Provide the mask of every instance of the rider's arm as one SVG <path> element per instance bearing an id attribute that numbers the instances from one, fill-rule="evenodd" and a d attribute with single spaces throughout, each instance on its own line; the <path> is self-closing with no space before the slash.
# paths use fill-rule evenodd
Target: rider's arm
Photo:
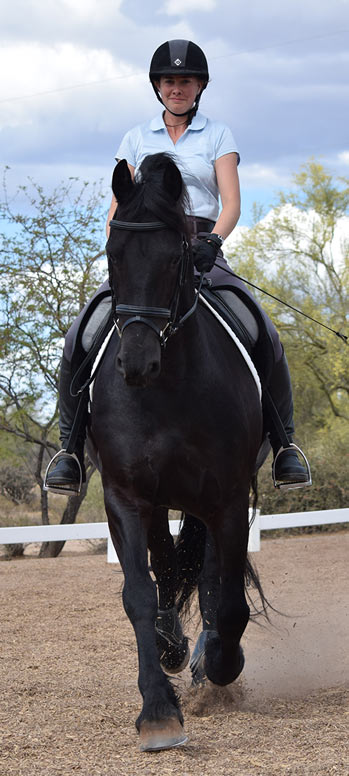
<path id="1" fill-rule="evenodd" d="M 117 207 L 117 201 L 114 194 L 113 193 L 111 204 L 108 213 L 106 225 L 106 232 L 107 240 L 109 237 L 110 228 L 109 224 L 110 220 L 112 220 L 115 214 Z M 133 181 L 134 179 L 134 175 L 135 169 L 132 165 L 128 164 L 128 168 L 129 168 L 131 175 Z"/>
<path id="2" fill-rule="evenodd" d="M 238 159 L 238 155 L 234 152 L 222 156 L 215 161 L 215 168 L 218 186 L 219 191 L 222 203 L 222 209 L 216 223 L 212 229 L 213 233 L 221 235 L 225 239 L 232 232 L 238 221 L 240 216 L 240 189 L 238 172 L 237 167 Z"/>

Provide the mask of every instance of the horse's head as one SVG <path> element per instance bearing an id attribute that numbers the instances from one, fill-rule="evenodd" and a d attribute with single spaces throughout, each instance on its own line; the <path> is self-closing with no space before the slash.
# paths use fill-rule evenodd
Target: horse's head
<path id="1" fill-rule="evenodd" d="M 181 291 L 186 273 L 188 253 L 186 235 L 187 230 L 183 205 L 184 189 L 181 174 L 171 158 L 164 154 L 157 154 L 145 158 L 141 166 L 139 180 L 133 183 L 126 161 L 120 161 L 114 169 L 112 188 L 118 203 L 117 211 L 111 225 L 107 247 L 110 281 L 114 299 L 116 321 L 121 341 L 117 359 L 117 367 L 129 385 L 145 386 L 159 376 L 161 365 L 161 345 L 165 343 L 166 333 L 174 322 L 178 312 Z"/>

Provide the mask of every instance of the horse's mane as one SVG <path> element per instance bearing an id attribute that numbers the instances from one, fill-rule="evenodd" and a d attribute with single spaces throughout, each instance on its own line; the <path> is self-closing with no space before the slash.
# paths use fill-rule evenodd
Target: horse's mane
<path id="1" fill-rule="evenodd" d="M 175 198 L 173 193 L 164 184 L 165 173 L 172 167 L 173 172 L 179 171 L 171 156 L 165 153 L 158 153 L 145 157 L 136 175 L 135 182 L 131 199 L 123 205 L 123 217 L 130 221 L 141 221 L 148 214 L 166 223 L 170 228 L 188 235 L 189 230 L 186 213 L 189 209 L 189 197 L 183 179 L 181 192 L 178 198 Z"/>

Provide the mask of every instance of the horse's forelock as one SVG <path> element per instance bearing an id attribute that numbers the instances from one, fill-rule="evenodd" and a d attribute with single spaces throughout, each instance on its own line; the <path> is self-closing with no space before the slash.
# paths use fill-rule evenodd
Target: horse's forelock
<path id="1" fill-rule="evenodd" d="M 187 235 L 188 229 L 186 217 L 186 211 L 189 199 L 185 186 L 183 182 L 179 196 L 175 197 L 164 184 L 165 174 L 171 165 L 178 174 L 178 169 L 173 160 L 169 155 L 162 153 L 145 157 L 140 167 L 139 178 L 135 183 L 131 197 L 126 206 L 127 220 L 141 220 L 149 214 L 153 217 L 164 222 L 171 228 Z M 123 206 L 123 217 L 126 217 Z"/>

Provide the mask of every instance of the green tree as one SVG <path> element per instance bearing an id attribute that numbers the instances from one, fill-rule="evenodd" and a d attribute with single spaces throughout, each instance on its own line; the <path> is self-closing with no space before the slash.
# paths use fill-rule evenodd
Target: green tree
<path id="1" fill-rule="evenodd" d="M 6 437 L 9 433 L 31 445 L 32 466 L 36 481 L 41 489 L 41 510 L 43 523 L 49 522 L 47 493 L 43 489 L 43 470 L 52 454 L 59 449 L 57 398 L 59 367 L 64 338 L 72 322 L 105 275 L 103 242 L 106 202 L 100 184 L 83 183 L 74 177 L 60 184 L 49 194 L 33 181 L 21 186 L 12 200 L 8 197 L 6 169 L 0 213 L 3 226 L 0 236 L 0 309 L 1 324 L 0 345 L 0 429 Z M 94 467 L 87 461 L 87 481 L 80 495 L 70 497 L 63 508 L 62 522 L 74 522 Z M 58 543 L 53 547 L 43 547 L 41 554 L 56 554 Z"/>
<path id="2" fill-rule="evenodd" d="M 236 242 L 230 255 L 231 264 L 235 271 L 272 294 L 335 330 L 348 336 L 349 252 L 348 226 L 349 180 L 335 179 L 317 161 L 309 160 L 294 177 L 294 188 L 288 193 L 282 193 L 276 206 L 267 216 L 258 221 Z M 294 387 L 298 420 L 314 429 L 331 422 L 331 416 L 349 420 L 348 396 L 349 392 L 348 347 L 346 343 L 317 324 L 267 296 L 255 292 L 279 330 L 290 364 Z"/>
<path id="3" fill-rule="evenodd" d="M 253 227 L 241 231 L 236 239 L 230 254 L 231 267 L 242 277 L 326 325 L 348 336 L 349 308 L 349 248 L 348 231 L 349 181 L 341 178 L 336 179 L 318 162 L 311 160 L 294 176 L 292 191 L 280 194 L 277 203 L 269 213 L 264 215 L 256 205 Z M 314 484 L 310 489 L 291 491 L 276 491 L 270 479 L 270 458 L 265 464 L 259 476 L 259 504 L 263 513 L 298 511 L 347 506 L 349 494 L 347 479 L 349 428 L 349 406 L 348 343 L 272 298 L 251 288 L 275 324 L 286 350 L 292 379 L 295 405 L 296 437 L 306 451 L 311 464 Z"/>

